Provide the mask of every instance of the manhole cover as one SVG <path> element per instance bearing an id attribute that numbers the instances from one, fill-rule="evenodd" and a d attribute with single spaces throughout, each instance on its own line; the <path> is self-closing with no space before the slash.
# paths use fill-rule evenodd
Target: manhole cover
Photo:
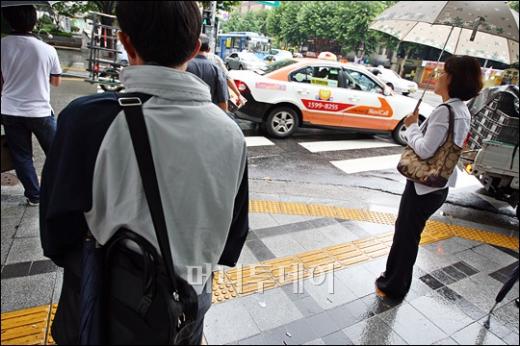
<path id="1" fill-rule="evenodd" d="M 13 174 L 7 173 L 2 173 L 1 176 L 1 185 L 4 186 L 14 186 L 18 184 L 19 182 L 18 178 Z"/>

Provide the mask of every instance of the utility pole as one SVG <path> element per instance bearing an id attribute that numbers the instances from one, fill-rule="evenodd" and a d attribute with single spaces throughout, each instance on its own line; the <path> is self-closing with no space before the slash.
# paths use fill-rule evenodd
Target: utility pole
<path id="1" fill-rule="evenodd" d="M 211 26 L 207 29 L 211 29 L 206 33 L 209 37 L 210 41 L 210 46 L 211 52 L 215 53 L 215 43 L 217 31 L 216 33 L 216 23 L 215 18 L 216 20 L 217 5 L 217 1 L 212 1 L 210 2 L 211 22 Z"/>

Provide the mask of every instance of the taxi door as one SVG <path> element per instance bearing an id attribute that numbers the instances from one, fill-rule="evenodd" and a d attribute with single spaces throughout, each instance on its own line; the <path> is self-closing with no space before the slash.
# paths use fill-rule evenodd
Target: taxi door
<path id="1" fill-rule="evenodd" d="M 380 131 L 388 131 L 393 129 L 396 125 L 393 117 L 394 111 L 390 104 L 387 102 L 383 87 L 368 75 L 359 70 L 346 67 L 342 69 L 346 76 L 346 87 L 349 91 L 349 100 L 355 105 L 344 110 L 344 126 L 350 128 L 356 128 Z"/>
<path id="2" fill-rule="evenodd" d="M 294 91 L 294 96 L 297 100 L 303 115 L 303 123 L 321 126 L 338 127 L 344 127 L 346 121 L 344 111 L 349 108 L 355 106 L 358 99 L 349 89 L 344 88 L 344 74 L 341 68 L 334 66 L 316 64 L 318 65 L 307 66 L 291 73 L 288 79 L 295 84 L 289 89 Z"/>

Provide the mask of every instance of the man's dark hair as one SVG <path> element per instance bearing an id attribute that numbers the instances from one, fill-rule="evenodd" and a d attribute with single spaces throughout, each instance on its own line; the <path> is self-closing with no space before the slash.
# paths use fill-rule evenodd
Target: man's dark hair
<path id="1" fill-rule="evenodd" d="M 483 86 L 481 68 L 478 60 L 472 57 L 466 56 L 452 56 L 445 61 L 444 69 L 451 77 L 451 81 L 448 88 L 449 96 L 452 98 L 458 98 L 465 102 L 478 95 Z"/>
<path id="2" fill-rule="evenodd" d="M 209 38 L 206 34 L 201 34 L 200 36 L 201 44 L 200 51 L 203 52 L 208 52 L 210 51 Z"/>
<path id="3" fill-rule="evenodd" d="M 20 33 L 26 33 L 31 32 L 34 28 L 36 24 L 37 18 L 36 10 L 34 6 L 30 5 L 25 5 L 23 6 L 13 6 L 2 8 L 2 14 L 5 19 L 14 31 Z"/>
<path id="4" fill-rule="evenodd" d="M 195 1 L 118 1 L 116 8 L 116 14 L 121 30 L 128 35 L 139 56 L 146 62 L 153 62 L 165 66 L 177 66 L 187 61 L 194 51 L 199 37 L 202 23 L 200 11 Z"/>

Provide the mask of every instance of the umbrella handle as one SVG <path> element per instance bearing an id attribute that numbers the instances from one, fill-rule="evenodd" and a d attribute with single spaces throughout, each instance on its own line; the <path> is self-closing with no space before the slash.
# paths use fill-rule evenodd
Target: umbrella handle
<path id="1" fill-rule="evenodd" d="M 481 24 L 485 22 L 485 18 L 480 16 L 479 17 L 475 19 L 474 28 L 471 35 L 470 40 L 470 42 L 473 42 L 475 39 L 478 29 Z"/>
<path id="2" fill-rule="evenodd" d="M 435 71 L 438 67 L 441 59 L 445 51 L 447 45 L 454 29 L 456 27 L 452 26 L 450 30 L 449 34 L 442 49 L 437 61 L 434 69 L 430 75 L 425 89 L 424 90 L 422 95 L 417 104 L 415 108 L 414 113 L 418 111 L 423 99 L 426 93 L 430 88 L 434 77 Z"/>
<path id="3" fill-rule="evenodd" d="M 421 97 L 418 101 L 413 113 L 414 114 L 419 111 L 419 108 L 423 100 L 423 97 Z"/>

